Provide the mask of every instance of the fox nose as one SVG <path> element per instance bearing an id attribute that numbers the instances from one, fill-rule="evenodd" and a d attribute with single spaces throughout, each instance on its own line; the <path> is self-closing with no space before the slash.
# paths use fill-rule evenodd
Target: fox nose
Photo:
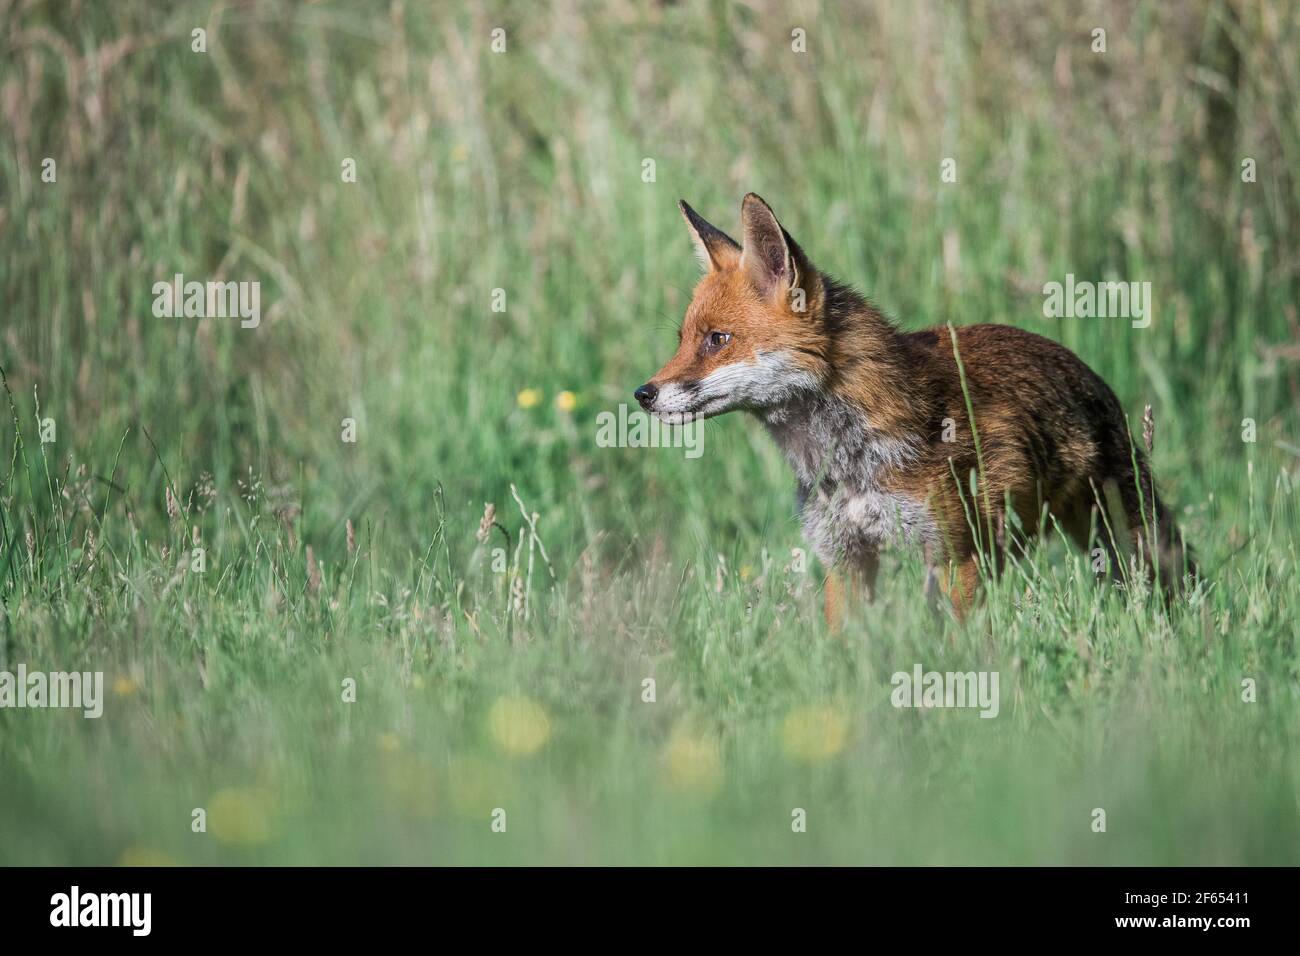
<path id="1" fill-rule="evenodd" d="M 634 396 L 643 408 L 648 409 L 652 406 L 658 394 L 658 387 L 651 383 L 647 383 L 635 390 Z"/>

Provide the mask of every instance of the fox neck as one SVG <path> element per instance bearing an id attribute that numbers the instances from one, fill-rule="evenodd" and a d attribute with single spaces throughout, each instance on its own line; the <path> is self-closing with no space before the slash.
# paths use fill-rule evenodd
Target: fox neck
<path id="1" fill-rule="evenodd" d="M 819 483 L 865 488 L 875 486 L 886 471 L 904 466 L 916 453 L 928 413 L 922 362 L 912 355 L 910 342 L 873 306 L 853 290 L 822 275 L 824 294 L 822 318 L 828 335 L 827 373 L 816 391 L 805 391 L 779 406 L 765 410 L 762 419 L 794 469 L 801 485 L 810 488 Z"/>
<path id="2" fill-rule="evenodd" d="M 830 493 L 842 485 L 853 491 L 877 487 L 888 472 L 903 466 L 915 456 L 916 444 L 911 435 L 895 436 L 874 427 L 869 416 L 856 404 L 833 392 L 812 394 L 766 413 L 764 419 L 769 432 L 791 465 L 802 489 L 819 487 Z"/>

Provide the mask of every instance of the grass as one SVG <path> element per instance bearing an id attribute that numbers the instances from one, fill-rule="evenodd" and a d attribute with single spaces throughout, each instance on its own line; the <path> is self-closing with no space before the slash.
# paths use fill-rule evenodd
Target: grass
<path id="1" fill-rule="evenodd" d="M 895 863 L 1294 864 L 1300 856 L 1297 435 L 1300 19 L 1289 3 L 1090 4 L 1080 13 L 995 4 L 659 6 L 244 4 L 226 6 L 0 4 L 0 358 L 9 410 L 0 431 L 0 669 L 104 671 L 105 715 L 0 708 L 0 863 Z M 919 555 L 889 554 L 878 599 L 837 639 L 819 620 L 820 567 L 800 567 L 790 473 L 758 423 L 733 415 L 708 423 L 703 451 L 597 447 L 597 423 L 669 356 L 696 271 L 676 198 L 728 229 L 747 190 L 760 191 L 819 266 L 860 285 L 907 328 L 997 320 L 1047 334 L 1075 350 L 1111 383 L 1135 423 L 1154 405 L 1156 473 L 1213 583 L 1166 614 L 1145 592 L 1096 586 L 1086 558 L 1053 541 L 996 583 L 967 626 L 935 620 L 925 606 Z M 999 671 L 1002 712 L 895 710 L 889 677 L 920 662 L 926 669 Z M 1066 276 L 1152 282 L 1154 323 L 1043 317 L 1042 285 Z M 261 281 L 262 323 L 154 317 L 152 284 L 180 272 L 188 278 Z M 940 182 L 941 158 L 956 158 L 957 183 Z M 792 28 L 807 29 L 808 53 L 790 51 Z M 191 52 L 193 27 L 208 29 L 208 52 Z M 1107 53 L 1090 51 L 1096 25 L 1107 27 Z M 57 159 L 57 182 L 40 181 L 42 158 Z M 505 54 L 488 46 L 496 26 L 508 30 Z M 1257 181 L 1241 182 L 1241 158 L 1255 159 Z M 343 159 L 356 159 L 357 183 L 341 182 Z M 807 833 L 792 833 L 793 809 L 807 810 Z M 478 534 L 487 501 L 500 525 Z"/>

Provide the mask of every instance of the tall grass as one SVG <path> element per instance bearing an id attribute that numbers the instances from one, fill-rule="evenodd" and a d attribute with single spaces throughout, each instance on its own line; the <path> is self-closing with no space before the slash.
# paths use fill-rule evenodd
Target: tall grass
<path id="1" fill-rule="evenodd" d="M 0 3 L 0 364 L 7 378 L 0 483 L 0 668 L 105 670 L 110 697 L 98 722 L 60 711 L 0 710 L 0 857 L 4 862 L 1295 862 L 1297 853 L 1297 478 L 1300 14 L 1288 3 L 886 4 L 181 4 Z M 697 272 L 675 199 L 732 229 L 745 191 L 760 192 L 819 266 L 859 285 L 906 328 L 1000 320 L 1066 343 L 1111 383 L 1135 423 L 1149 402 L 1159 423 L 1154 467 L 1214 585 L 1166 615 L 1143 590 L 1096 586 L 1086 558 L 1053 541 L 997 581 L 967 627 L 934 621 L 925 609 L 919 555 L 890 555 L 880 596 L 840 641 L 817 616 L 820 568 L 800 572 L 789 472 L 758 424 L 733 415 L 708 423 L 704 454 L 596 446 L 596 415 L 621 403 L 669 354 Z M 895 711 L 889 676 L 918 662 L 937 670 L 999 670 L 1002 714 Z M 1065 276 L 1152 282 L 1155 322 L 1044 318 L 1042 286 Z M 151 288 L 172 276 L 261 282 L 262 323 L 154 317 Z M 792 808 L 809 810 L 808 833 L 791 833 Z M 194 807 L 209 811 L 208 833 L 190 831 Z M 191 52 L 193 28 L 207 29 L 208 52 Z M 791 52 L 792 29 L 806 29 L 808 53 Z M 940 181 L 942 159 L 956 159 L 957 183 Z M 501 526 L 477 534 L 487 501 Z M 57 183 L 41 182 L 43 158 L 57 160 Z M 496 807 L 508 811 L 507 834 L 489 828 Z M 1107 29 L 1106 53 L 1091 52 L 1093 28 Z"/>

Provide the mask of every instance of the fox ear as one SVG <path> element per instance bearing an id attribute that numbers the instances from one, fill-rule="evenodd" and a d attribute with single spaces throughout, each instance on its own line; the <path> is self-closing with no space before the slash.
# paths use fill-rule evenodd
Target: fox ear
<path id="1" fill-rule="evenodd" d="M 799 285 L 799 267 L 797 249 L 777 220 L 769 205 L 757 194 L 749 193 L 744 198 L 741 211 L 743 246 L 741 264 L 759 291 L 769 298 L 778 296 Z"/>
<path id="2" fill-rule="evenodd" d="M 702 267 L 707 271 L 712 272 L 734 267 L 739 263 L 741 252 L 739 245 L 727 235 L 703 219 L 683 200 L 679 200 L 678 205 L 691 233 L 696 249 L 696 253 Z"/>

